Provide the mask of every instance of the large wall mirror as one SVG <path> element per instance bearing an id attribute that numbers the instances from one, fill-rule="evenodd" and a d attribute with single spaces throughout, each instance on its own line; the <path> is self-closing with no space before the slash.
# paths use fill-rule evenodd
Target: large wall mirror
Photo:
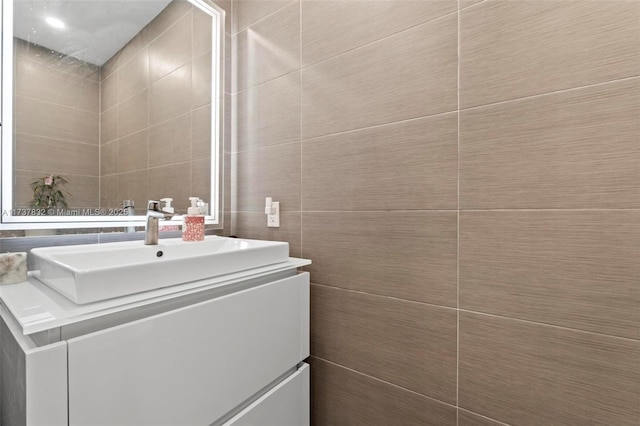
<path id="1" fill-rule="evenodd" d="M 143 225 L 148 200 L 172 199 L 176 214 L 185 213 L 191 196 L 200 198 L 208 211 L 207 224 L 220 224 L 221 196 L 222 89 L 224 54 L 224 12 L 209 0 L 2 0 L 2 130 L 1 187 L 2 229 L 126 227 Z"/>

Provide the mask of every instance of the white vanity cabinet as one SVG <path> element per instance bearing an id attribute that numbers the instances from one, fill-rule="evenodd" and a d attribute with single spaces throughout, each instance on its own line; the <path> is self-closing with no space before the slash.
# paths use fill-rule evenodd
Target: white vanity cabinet
<path id="1" fill-rule="evenodd" d="M 28 338 L 23 335 L 4 307 L 0 306 L 0 364 L 0 426 L 35 425 L 47 425 L 55 426 L 68 424 L 67 407 L 67 348 L 65 342 L 58 342 L 39 348 Z"/>
<path id="2" fill-rule="evenodd" d="M 24 375 L 24 395 L 7 395 L 8 389 L 2 388 L 2 424 L 55 425 L 221 425 L 300 426 L 309 424 L 309 367 L 301 361 L 309 356 L 309 273 L 299 273 L 290 265 L 289 269 L 255 276 L 250 280 L 238 279 L 226 285 L 212 284 L 209 288 L 173 298 L 166 296 L 159 301 L 101 316 L 55 329 L 24 336 L 19 323 L 5 302 L 6 294 L 0 292 L 4 320 L 2 342 L 20 346 L 18 351 L 25 360 L 23 371 L 2 364 L 0 379 L 20 382 Z M 24 413 L 16 416 L 12 411 L 24 404 Z M 51 292 L 32 283 L 35 287 L 51 296 Z M 42 339 L 50 339 L 50 343 L 42 344 Z"/>

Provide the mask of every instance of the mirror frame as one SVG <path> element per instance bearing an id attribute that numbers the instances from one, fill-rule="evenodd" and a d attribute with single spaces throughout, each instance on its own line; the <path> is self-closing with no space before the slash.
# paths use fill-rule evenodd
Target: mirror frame
<path id="1" fill-rule="evenodd" d="M 144 227 L 146 219 L 145 215 L 125 216 L 95 215 L 81 216 L 39 216 L 11 215 L 14 211 L 13 202 L 13 66 L 13 5 L 15 0 L 2 0 L 0 11 L 1 32 L 2 36 L 0 72 L 0 127 L 0 186 L 1 190 L 0 205 L 1 216 L 0 223 L 0 230 L 53 229 L 76 228 L 105 228 Z M 218 55 L 212 55 L 212 108 L 211 131 L 211 184 L 210 215 L 205 217 L 205 223 L 209 228 L 222 229 L 222 186 L 223 172 L 221 163 L 224 122 L 223 99 L 225 51 L 225 11 L 209 0 L 185 0 L 212 16 L 213 25 L 212 34 L 212 49 L 217 49 Z M 166 221 L 166 225 L 181 224 L 181 218 Z M 95 209 L 87 208 L 83 210 L 102 212 L 105 208 Z M 118 206 L 110 207 L 115 210 Z"/>

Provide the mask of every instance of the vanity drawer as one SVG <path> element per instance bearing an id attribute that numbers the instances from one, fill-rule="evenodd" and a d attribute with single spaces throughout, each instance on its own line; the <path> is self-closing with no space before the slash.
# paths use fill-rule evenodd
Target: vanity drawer
<path id="1" fill-rule="evenodd" d="M 69 425 L 108 424 L 112 425 L 211 424 L 289 370 L 309 355 L 309 274 L 301 274 L 186 307 L 68 340 L 69 398 Z"/>
<path id="2" fill-rule="evenodd" d="M 308 426 L 310 422 L 310 373 L 308 364 L 302 363 L 300 368 L 275 386 L 227 422 L 222 426 Z"/>

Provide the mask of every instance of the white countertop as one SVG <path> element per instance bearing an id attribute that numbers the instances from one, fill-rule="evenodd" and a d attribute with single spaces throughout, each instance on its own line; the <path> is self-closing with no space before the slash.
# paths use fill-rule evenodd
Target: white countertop
<path id="1" fill-rule="evenodd" d="M 83 305 L 77 305 L 44 284 L 37 279 L 38 271 L 29 272 L 28 280 L 21 283 L 4 285 L 0 285 L 0 299 L 22 327 L 23 334 L 27 335 L 68 325 L 110 314 L 148 305 L 162 301 L 211 289 L 225 286 L 279 272 L 302 267 L 311 264 L 310 260 L 289 257 L 289 261 L 265 266 L 214 278 L 187 283 Z"/>

